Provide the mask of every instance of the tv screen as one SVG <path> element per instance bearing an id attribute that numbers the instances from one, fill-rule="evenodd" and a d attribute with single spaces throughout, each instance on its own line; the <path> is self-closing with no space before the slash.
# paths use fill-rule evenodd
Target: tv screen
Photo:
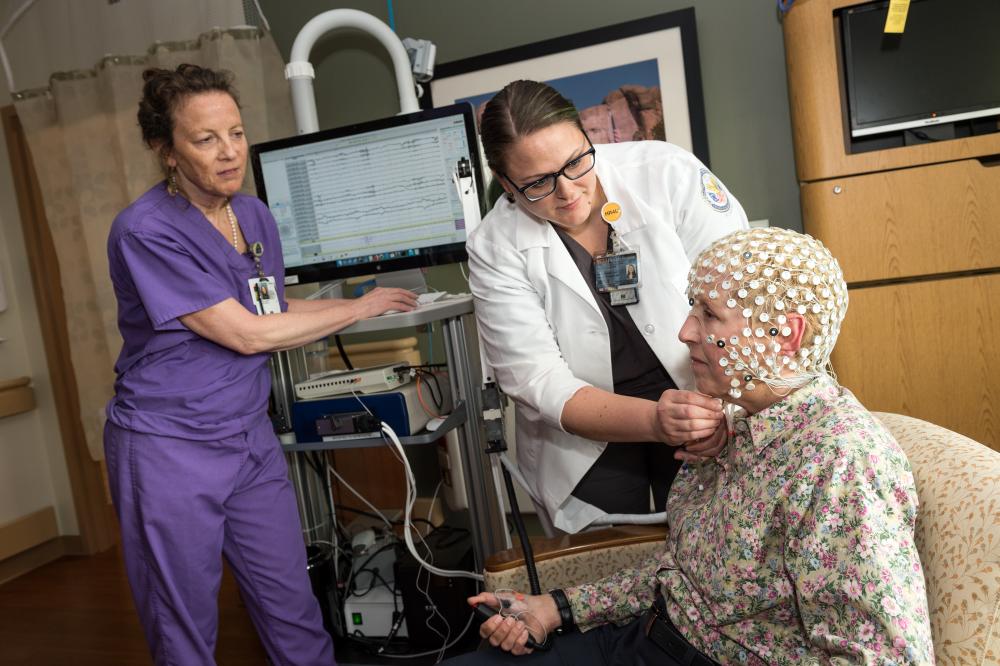
<path id="1" fill-rule="evenodd" d="M 850 113 L 851 136 L 856 137 L 995 115 L 1000 115 L 1000 0 L 913 0 L 910 5 L 904 32 L 900 35 L 883 34 L 889 2 L 883 1 L 846 8 L 840 12 L 845 62 L 845 75 Z"/>
<path id="2" fill-rule="evenodd" d="M 478 222 L 467 218 L 479 214 L 482 185 L 472 106 L 459 104 L 258 144 L 251 147 L 251 159 L 258 196 L 268 205 L 278 224 L 286 270 L 285 284 L 306 283 L 465 261 L 466 229 Z"/>

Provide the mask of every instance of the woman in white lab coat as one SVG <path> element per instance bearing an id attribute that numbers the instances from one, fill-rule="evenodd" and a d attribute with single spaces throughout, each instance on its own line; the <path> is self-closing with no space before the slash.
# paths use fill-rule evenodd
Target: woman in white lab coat
<path id="1" fill-rule="evenodd" d="M 480 125 L 487 162 L 504 193 L 468 240 L 470 283 L 486 357 L 501 388 L 517 402 L 516 441 L 519 466 L 537 503 L 554 527 L 575 533 L 605 514 L 648 513 L 651 488 L 655 510 L 662 510 L 669 486 L 682 461 L 715 455 L 724 447 L 726 434 L 719 401 L 694 391 L 687 349 L 676 337 L 689 309 L 684 293 L 691 260 L 714 240 L 748 224 L 741 206 L 692 154 L 665 142 L 653 141 L 592 146 L 571 103 L 546 84 L 517 80 L 507 86 L 486 105 Z"/>

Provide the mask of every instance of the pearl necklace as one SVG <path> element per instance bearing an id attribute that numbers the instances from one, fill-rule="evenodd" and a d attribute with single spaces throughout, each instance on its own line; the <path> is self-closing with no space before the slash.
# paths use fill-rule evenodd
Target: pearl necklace
<path id="1" fill-rule="evenodd" d="M 225 207 L 228 220 L 229 220 L 232 232 L 232 242 L 234 247 L 238 252 L 238 228 L 236 216 L 228 200 Z"/>

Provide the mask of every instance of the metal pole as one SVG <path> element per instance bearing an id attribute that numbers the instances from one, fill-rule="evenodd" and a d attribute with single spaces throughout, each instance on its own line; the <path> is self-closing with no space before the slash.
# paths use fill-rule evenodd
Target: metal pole
<path id="1" fill-rule="evenodd" d="M 489 499 L 493 493 L 492 475 L 485 473 L 483 451 L 484 446 L 480 428 L 481 402 L 479 395 L 479 379 L 473 373 L 462 317 L 454 317 L 444 320 L 444 343 L 450 371 L 449 376 L 453 395 L 457 395 L 466 405 L 468 417 L 463 425 L 460 449 L 467 493 L 476 569 L 482 570 L 489 555 L 500 550 L 503 538 L 499 530 L 502 520 L 499 507 L 493 507 Z"/>

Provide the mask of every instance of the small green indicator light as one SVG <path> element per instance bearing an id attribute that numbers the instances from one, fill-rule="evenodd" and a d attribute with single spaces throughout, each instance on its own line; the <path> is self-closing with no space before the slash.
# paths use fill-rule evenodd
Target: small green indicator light
<path id="1" fill-rule="evenodd" d="M 363 620 L 362 613 L 354 612 L 352 615 L 352 622 L 354 626 L 358 626 L 363 624 Z"/>

